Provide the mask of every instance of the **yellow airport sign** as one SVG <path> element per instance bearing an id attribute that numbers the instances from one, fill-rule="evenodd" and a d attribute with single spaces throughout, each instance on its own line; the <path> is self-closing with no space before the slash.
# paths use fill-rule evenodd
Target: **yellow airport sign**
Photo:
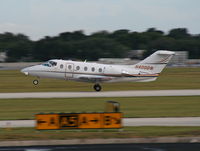
<path id="1" fill-rule="evenodd" d="M 70 113 L 50 114 L 37 114 L 36 117 L 37 123 L 36 127 L 38 130 L 51 129 L 79 129 L 104 128 L 121 128 L 122 126 L 121 117 L 122 119 L 122 113 L 118 112 L 119 113 L 108 113 L 102 112 L 104 113 Z"/>
<path id="2" fill-rule="evenodd" d="M 70 114 L 58 114 L 60 115 L 59 118 L 60 123 L 58 124 L 60 124 L 60 128 L 63 129 L 74 128 L 78 128 L 79 124 L 78 126 L 78 117 L 79 119 L 78 114 L 74 114 L 68 113 Z"/>
<path id="3" fill-rule="evenodd" d="M 101 115 L 103 114 L 99 113 L 83 113 L 79 114 L 79 128 L 86 128 L 84 129 L 91 128 L 101 128 L 102 126 L 102 122 L 101 117 L 102 119 Z"/>
<path id="4" fill-rule="evenodd" d="M 121 122 L 122 124 L 122 113 L 104 113 L 103 116 L 103 128 L 121 128 L 122 126 Z"/>
<path id="5" fill-rule="evenodd" d="M 37 114 L 36 117 L 36 122 L 37 120 L 36 125 L 36 129 L 41 129 L 39 130 L 46 129 L 60 129 L 59 118 L 59 114 Z"/>

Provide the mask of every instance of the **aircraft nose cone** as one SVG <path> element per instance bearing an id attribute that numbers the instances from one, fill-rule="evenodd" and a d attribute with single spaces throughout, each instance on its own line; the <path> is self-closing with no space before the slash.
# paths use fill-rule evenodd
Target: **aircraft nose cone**
<path id="1" fill-rule="evenodd" d="M 26 75 L 30 74 L 28 72 L 28 68 L 24 68 L 20 71 Z"/>

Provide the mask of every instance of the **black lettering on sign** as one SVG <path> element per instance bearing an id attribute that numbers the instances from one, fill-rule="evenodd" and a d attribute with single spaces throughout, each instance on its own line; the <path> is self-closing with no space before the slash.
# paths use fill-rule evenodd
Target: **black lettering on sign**
<path id="1" fill-rule="evenodd" d="M 94 118 L 93 120 L 89 120 L 94 123 L 98 123 L 99 119 L 98 121 L 98 118 Z"/>
<path id="2" fill-rule="evenodd" d="M 38 119 L 37 123 L 40 124 L 46 123 L 47 122 L 41 119 Z"/>
<path id="3" fill-rule="evenodd" d="M 83 117 L 82 118 L 81 120 L 80 118 L 80 125 L 87 124 L 88 126 L 88 120 L 85 116 Z"/>
<path id="4" fill-rule="evenodd" d="M 53 117 L 51 117 L 49 123 L 49 125 L 55 125 L 55 118 Z"/>
<path id="5" fill-rule="evenodd" d="M 77 115 L 68 115 L 66 116 L 60 116 L 60 123 L 61 127 L 78 127 L 78 119 Z"/>
<path id="6" fill-rule="evenodd" d="M 114 119 L 115 124 L 121 124 L 121 119 L 119 118 L 112 117 L 113 121 Z"/>
<path id="7" fill-rule="evenodd" d="M 104 119 L 104 124 L 107 125 L 111 125 L 112 124 L 111 121 L 111 117 L 109 116 L 105 116 Z"/>

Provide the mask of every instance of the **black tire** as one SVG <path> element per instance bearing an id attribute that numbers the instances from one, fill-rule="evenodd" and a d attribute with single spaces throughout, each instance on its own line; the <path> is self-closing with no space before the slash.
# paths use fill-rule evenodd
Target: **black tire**
<path id="1" fill-rule="evenodd" d="M 93 88 L 94 88 L 94 90 L 98 92 L 101 91 L 102 88 L 101 87 L 99 84 L 95 84 Z"/>
<path id="2" fill-rule="evenodd" d="M 38 85 L 39 81 L 37 80 L 33 80 L 33 84 L 36 85 Z"/>

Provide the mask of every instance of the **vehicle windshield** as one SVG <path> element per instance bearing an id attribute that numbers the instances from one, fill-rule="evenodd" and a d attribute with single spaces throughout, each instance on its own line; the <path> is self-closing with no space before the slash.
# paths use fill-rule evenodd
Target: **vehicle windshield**
<path id="1" fill-rule="evenodd" d="M 49 60 L 51 61 L 48 61 L 42 64 L 43 66 L 52 67 L 57 65 L 57 62 L 53 61 Z"/>

